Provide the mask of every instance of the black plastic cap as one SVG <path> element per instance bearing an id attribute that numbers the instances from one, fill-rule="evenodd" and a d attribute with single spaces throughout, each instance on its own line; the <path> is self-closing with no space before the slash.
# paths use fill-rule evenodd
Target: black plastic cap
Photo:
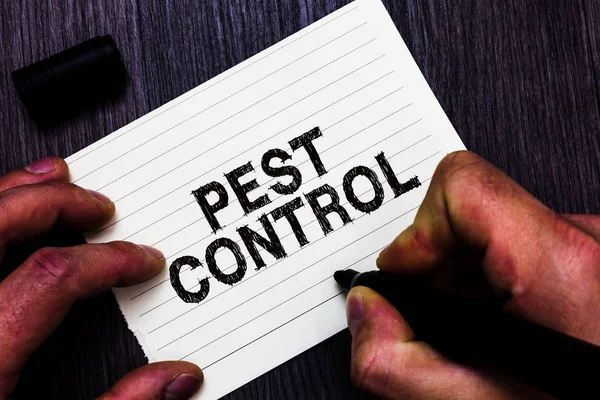
<path id="1" fill-rule="evenodd" d="M 91 39 L 12 73 L 12 78 L 17 91 L 28 112 L 37 124 L 41 126 L 48 126 L 74 115 L 86 108 L 96 104 L 102 100 L 118 94 L 126 82 L 126 70 L 117 46 L 109 34 Z"/>

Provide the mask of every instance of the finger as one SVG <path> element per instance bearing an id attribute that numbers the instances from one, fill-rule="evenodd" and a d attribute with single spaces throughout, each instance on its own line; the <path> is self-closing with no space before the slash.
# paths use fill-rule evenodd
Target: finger
<path id="1" fill-rule="evenodd" d="M 114 204 L 107 198 L 97 193 L 87 191 L 71 184 L 59 182 L 61 183 L 47 183 L 17 187 L 0 193 L 0 249 L 7 244 L 37 236 L 47 231 L 58 223 L 67 225 L 75 229 L 88 230 L 98 227 L 110 220 L 115 210 Z"/>
<path id="2" fill-rule="evenodd" d="M 534 198 L 506 175 L 483 159 L 470 152 L 455 152 L 443 159 L 434 173 L 430 187 L 412 225 L 403 232 L 381 253 L 377 263 L 380 268 L 422 271 L 436 267 L 441 262 L 453 256 L 464 247 L 468 246 L 470 250 L 484 252 L 489 246 L 492 238 L 497 246 L 508 243 L 513 247 L 523 248 L 531 243 L 514 243 L 516 233 L 520 238 L 535 237 L 551 226 L 557 218 L 553 212 Z M 499 286 L 505 286 L 502 282 L 498 282 Z"/>
<path id="3" fill-rule="evenodd" d="M 56 157 L 49 157 L 34 162 L 21 170 L 10 172 L 0 177 L 0 192 L 14 187 L 45 182 L 56 181 L 67 181 L 69 178 L 69 170 L 65 161 Z"/>
<path id="4" fill-rule="evenodd" d="M 151 399 L 182 400 L 191 398 L 201 387 L 203 380 L 203 374 L 199 367 L 193 364 L 186 362 L 180 361 L 178 362 L 162 362 L 150 364 L 135 370 L 124 377 L 115 384 L 108 392 L 101 396 L 98 400 L 117 400 Z"/>
<path id="5" fill-rule="evenodd" d="M 45 248 L 38 251 L 31 256 L 18 268 L 0 283 L 0 350 L 0 397 L 10 392 L 16 382 L 18 374 L 28 357 L 58 325 L 71 306 L 76 300 L 105 291 L 114 286 L 127 286 L 143 282 L 158 274 L 164 266 L 165 259 L 159 251 L 125 242 L 113 242 L 106 244 L 94 244 L 78 246 L 70 248 Z"/>
<path id="6" fill-rule="evenodd" d="M 516 382 L 487 373 L 477 371 L 455 363 L 445 358 L 427 344 L 413 340 L 413 333 L 407 323 L 393 306 L 377 293 L 365 287 L 356 287 L 350 291 L 347 301 L 348 324 L 352 337 L 352 355 L 351 376 L 354 383 L 364 390 L 388 399 L 505 399 L 542 397 L 539 393 Z"/>
<path id="7" fill-rule="evenodd" d="M 479 254 L 485 276 L 495 290 L 509 298 L 506 308 L 526 318 L 569 334 L 579 334 L 581 323 L 576 322 L 588 320 L 585 315 L 598 300 L 597 262 L 600 251 L 598 243 L 541 203 L 503 173 L 483 159 L 469 152 L 456 152 L 445 158 L 437 168 L 428 191 L 412 225 L 398 236 L 379 256 L 377 264 L 382 270 L 402 272 L 435 272 L 448 260 L 455 260 L 458 254 Z"/>
<path id="8" fill-rule="evenodd" d="M 600 241 L 600 215 L 571 214 L 563 214 L 562 216 L 566 219 L 571 223 L 576 226 L 589 235 L 593 237 L 596 241 Z"/>

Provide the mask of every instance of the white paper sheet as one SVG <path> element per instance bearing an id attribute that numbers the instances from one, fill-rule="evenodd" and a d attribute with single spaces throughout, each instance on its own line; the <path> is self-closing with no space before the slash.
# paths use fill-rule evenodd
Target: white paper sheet
<path id="1" fill-rule="evenodd" d="M 376 256 L 414 218 L 438 161 L 451 151 L 465 148 L 428 86 L 382 4 L 377 0 L 357 0 L 68 158 L 74 183 L 109 195 L 117 205 L 117 215 L 107 226 L 87 237 L 90 242 L 125 240 L 157 247 L 167 255 L 167 269 L 155 279 L 134 287 L 114 290 L 121 308 L 149 360 L 187 360 L 202 366 L 206 380 L 198 399 L 217 399 L 345 328 L 344 296 L 331 277 L 336 269 L 372 270 Z M 247 265 L 243 278 L 232 286 L 218 281 L 208 269 L 205 250 L 218 238 L 229 238 L 238 245 Z M 361 212 L 349 202 L 343 188 L 344 175 L 359 164 L 373 170 L 384 191 L 383 203 L 371 212 Z M 246 225 L 262 236 L 267 236 L 257 218 L 266 214 L 287 256 L 279 259 L 257 245 L 266 266 L 259 270 L 236 229 Z M 293 179 L 268 177 L 261 167 L 262 154 L 277 147 L 292 156 L 283 165 L 296 166 L 303 176 L 301 186 L 292 194 L 278 194 L 270 187 L 277 182 L 288 186 Z M 333 230 L 325 235 L 305 195 L 326 183 L 335 189 L 352 222 L 345 224 L 336 212 L 326 216 Z M 192 192 L 213 181 L 219 182 L 228 194 L 228 205 L 214 214 L 223 228 L 214 233 Z M 251 202 L 266 194 L 271 202 L 246 215 L 224 174 L 250 162 L 254 170 L 238 179 L 242 185 L 256 178 L 259 186 L 247 194 Z M 184 303 L 169 280 L 169 265 L 184 256 L 195 257 L 203 265 L 192 270 L 185 264 L 178 275 L 184 290 L 193 293 L 199 290 L 199 280 L 208 278 L 209 293 L 201 302 Z M 302 246 L 285 218 L 275 221 L 271 211 L 299 197 L 305 205 L 294 212 L 309 243 Z M 311 140 L 327 173 L 320 176 L 305 147 L 292 151 L 288 142 L 317 127 L 323 136 Z M 417 179 L 422 185 L 396 197 L 375 157 L 382 151 L 400 184 Z M 366 205 L 374 199 L 374 186 L 362 175 L 351 183 L 356 196 Z M 223 274 L 232 274 L 239 268 L 231 251 L 222 247 L 213 258 Z M 207 195 L 209 205 L 218 201 L 217 192 Z M 323 207 L 332 200 L 324 195 L 317 202 Z M 269 165 L 280 168 L 281 160 L 274 158 Z"/>

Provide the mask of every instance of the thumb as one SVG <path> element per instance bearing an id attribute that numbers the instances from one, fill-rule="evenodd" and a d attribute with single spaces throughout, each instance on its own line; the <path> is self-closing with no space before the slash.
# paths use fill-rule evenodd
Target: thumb
<path id="1" fill-rule="evenodd" d="M 349 292 L 347 300 L 347 313 L 349 330 L 352 336 L 352 355 L 351 376 L 355 385 L 378 396 L 389 399 L 407 398 L 414 399 L 482 399 L 543 398 L 545 397 L 529 388 L 506 378 L 475 370 L 453 362 L 445 358 L 430 346 L 423 342 L 415 341 L 413 332 L 407 323 L 393 306 L 377 293 L 365 287 L 355 287 Z"/>
<path id="2" fill-rule="evenodd" d="M 135 370 L 126 375 L 120 380 L 103 395 L 98 400 L 116 400 L 153 399 L 176 400 L 186 400 L 191 398 L 201 387 L 203 380 L 203 374 L 200 368 L 193 364 L 186 362 L 179 361 L 177 362 L 163 362 L 153 363 Z"/>

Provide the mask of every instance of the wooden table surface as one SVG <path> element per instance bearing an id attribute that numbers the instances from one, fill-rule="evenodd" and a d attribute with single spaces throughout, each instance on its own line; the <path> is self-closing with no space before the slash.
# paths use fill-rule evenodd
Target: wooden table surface
<path id="1" fill-rule="evenodd" d="M 187 1 L 133 0 L 57 1 L 0 0 L 0 174 L 19 167 L 48 154 L 66 157 L 346 4 L 346 0 L 223 0 Z M 539 198 L 560 213 L 600 213 L 600 2 L 593 0 L 388 0 L 383 1 L 433 90 L 467 147 L 497 165 Z M 125 324 L 111 293 L 77 304 L 57 331 L 29 362 L 19 385 L 15 398 L 91 398 L 98 395 L 128 371 L 145 363 L 142 351 Z M 97 35 L 111 34 L 117 42 L 131 78 L 122 97 L 90 110 L 51 129 L 39 130 L 26 114 L 13 87 L 9 72 Z M 349 334 L 345 331 L 237 390 L 227 399 L 274 399 L 361 398 L 349 381 Z M 10 252 L 1 269 L 5 275 L 31 250 L 47 243 L 68 242 L 76 239 L 67 235 L 50 237 Z"/>

